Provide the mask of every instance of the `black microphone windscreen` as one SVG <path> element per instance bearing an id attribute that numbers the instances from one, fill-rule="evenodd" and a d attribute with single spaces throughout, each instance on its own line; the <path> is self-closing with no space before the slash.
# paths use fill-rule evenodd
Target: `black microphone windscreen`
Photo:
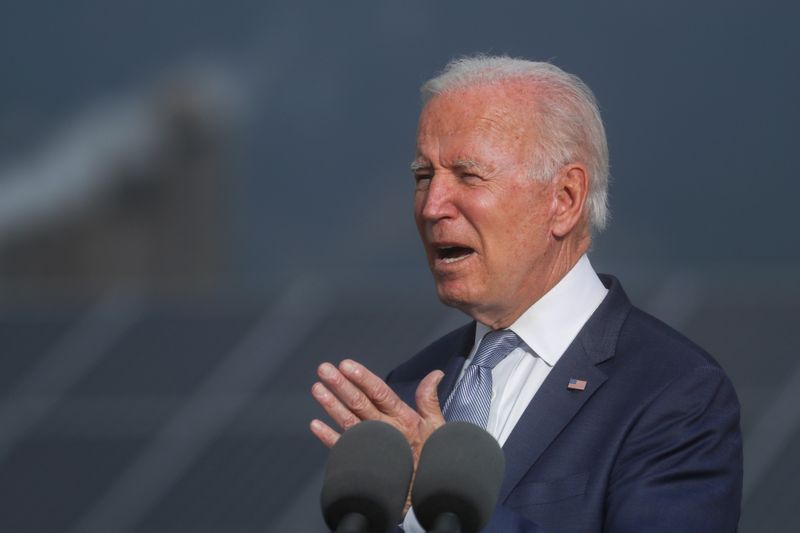
<path id="1" fill-rule="evenodd" d="M 358 513 L 367 518 L 369 532 L 384 532 L 398 523 L 408 494 L 413 468 L 413 460 L 410 447 L 402 433 L 388 424 L 377 421 L 362 421 L 343 433 L 335 445 L 331 448 L 321 494 L 321 502 L 324 519 L 330 529 L 336 529 L 343 517 L 350 513 Z"/>
<path id="2" fill-rule="evenodd" d="M 463 533 L 477 532 L 487 523 L 492 514 L 503 478 L 505 469 L 504 455 L 496 440 L 484 430 L 472 424 L 464 422 L 452 422 L 444 425 L 431 434 L 424 446 L 419 461 L 412 494 L 414 511 L 421 525 L 427 530 L 432 529 L 436 518 L 443 513 L 453 513 L 458 516 Z"/>

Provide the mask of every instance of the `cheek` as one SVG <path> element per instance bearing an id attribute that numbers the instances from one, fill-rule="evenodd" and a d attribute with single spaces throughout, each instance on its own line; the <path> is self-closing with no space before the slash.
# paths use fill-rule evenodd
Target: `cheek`
<path id="1" fill-rule="evenodd" d="M 413 215 L 415 224 L 421 236 L 423 234 L 424 224 L 421 215 L 422 205 L 419 199 L 415 199 L 413 207 Z"/>
<path id="2" fill-rule="evenodd" d="M 545 253 L 549 234 L 549 221 L 546 209 L 542 209 L 538 206 L 527 205 L 527 212 L 522 209 L 515 211 L 516 215 L 511 215 L 497 223 L 498 230 L 495 236 L 494 252 L 498 256 L 492 259 L 494 263 L 503 265 L 509 273 L 525 268 L 526 264 Z M 538 213 L 532 210 L 537 209 Z"/>

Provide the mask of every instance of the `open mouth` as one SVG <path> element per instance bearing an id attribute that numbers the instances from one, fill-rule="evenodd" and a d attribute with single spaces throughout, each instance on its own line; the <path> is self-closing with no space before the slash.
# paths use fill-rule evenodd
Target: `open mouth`
<path id="1" fill-rule="evenodd" d="M 437 258 L 447 264 L 454 263 L 467 258 L 473 254 L 474 250 L 468 247 L 458 246 L 440 246 L 436 248 Z"/>

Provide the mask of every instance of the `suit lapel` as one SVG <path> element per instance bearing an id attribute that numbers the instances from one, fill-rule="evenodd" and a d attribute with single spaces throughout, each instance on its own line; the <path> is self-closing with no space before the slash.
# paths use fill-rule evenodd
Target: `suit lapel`
<path id="1" fill-rule="evenodd" d="M 416 409 L 415 395 L 416 389 L 422 379 L 430 372 L 437 369 L 443 371 L 445 375 L 437 389 L 438 396 L 442 405 L 455 385 L 461 369 L 474 344 L 475 329 L 476 325 L 474 321 L 451 333 L 451 338 L 443 345 L 429 347 L 414 358 L 425 364 L 415 364 L 405 378 L 390 380 L 392 389 L 408 404 Z"/>
<path id="2" fill-rule="evenodd" d="M 607 379 L 607 375 L 596 366 L 614 356 L 620 330 L 631 308 L 630 302 L 616 279 L 610 276 L 599 275 L 610 292 L 551 371 L 517 424 L 503 447 L 506 463 L 506 473 L 498 501 L 504 501 L 511 491 L 536 462 L 544 451 Z M 443 342 L 432 345 L 409 362 L 414 364 L 403 372 L 404 377 L 392 381 L 392 386 L 404 401 L 415 407 L 414 393 L 421 379 L 435 368 L 445 371 L 445 377 L 438 387 L 439 398 L 442 403 L 452 391 L 460 371 L 474 343 L 475 327 L 474 322 L 451 333 Z M 571 378 L 587 381 L 586 389 L 582 391 L 567 389 Z"/>
<path id="3" fill-rule="evenodd" d="M 602 385 L 608 377 L 598 369 L 586 354 L 580 342 L 574 342 L 553 368 L 516 425 L 503 447 L 506 463 L 506 473 L 499 497 L 502 502 L 543 452 L 581 408 Z M 567 386 L 571 378 L 587 381 L 585 390 L 570 390 Z"/>
<path id="4" fill-rule="evenodd" d="M 536 462 L 545 450 L 607 379 L 607 375 L 596 366 L 613 357 L 620 329 L 631 309 L 630 303 L 617 280 L 610 276 L 600 275 L 601 279 L 609 290 L 609 293 L 579 334 L 553 368 L 516 425 L 503 447 L 506 463 L 506 473 L 498 500 L 503 502 L 511 491 Z M 588 382 L 584 390 L 571 390 L 567 386 L 572 378 Z"/>
<path id="5" fill-rule="evenodd" d="M 474 344 L 476 322 L 472 322 L 471 327 L 466 328 L 466 332 L 460 341 L 455 345 L 455 349 L 448 359 L 444 368 L 442 368 L 445 374 L 437 389 L 438 398 L 443 407 L 445 401 L 449 396 L 455 386 L 457 379 L 466 360 Z"/>

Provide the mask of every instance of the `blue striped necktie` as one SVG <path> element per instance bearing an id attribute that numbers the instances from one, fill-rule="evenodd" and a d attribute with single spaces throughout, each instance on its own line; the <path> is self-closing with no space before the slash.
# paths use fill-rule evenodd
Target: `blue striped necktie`
<path id="1" fill-rule="evenodd" d="M 499 330 L 489 332 L 484 336 L 476 353 L 456 387 L 449 397 L 443 409 L 444 416 L 447 421 L 466 421 L 483 428 L 487 426 L 492 399 L 492 369 L 520 344 L 521 340 L 512 330 Z"/>

